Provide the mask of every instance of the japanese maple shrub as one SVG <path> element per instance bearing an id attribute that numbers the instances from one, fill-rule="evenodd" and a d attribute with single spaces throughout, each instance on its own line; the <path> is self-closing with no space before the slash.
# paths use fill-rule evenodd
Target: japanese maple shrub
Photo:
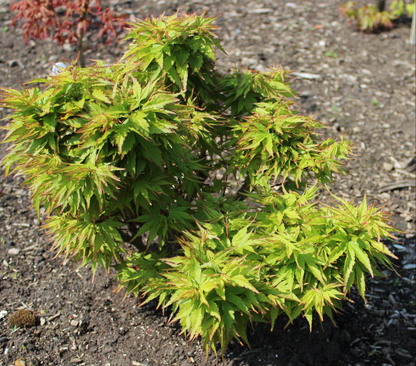
<path id="1" fill-rule="evenodd" d="M 201 336 L 208 350 L 219 341 L 223 352 L 233 338 L 247 342 L 246 327 L 251 322 L 268 322 L 273 327 L 277 316 L 285 314 L 290 322 L 302 315 L 311 325 L 314 311 L 322 320 L 325 314 L 331 317 L 354 284 L 365 297 L 365 274 L 378 275 L 377 262 L 390 266 L 388 256 L 393 256 L 380 239 L 392 237 L 385 214 L 363 201 L 359 207 L 333 195 L 334 204 L 330 206 L 316 203 L 317 191 L 332 182 L 334 173 L 344 172 L 341 162 L 352 150 L 347 140 L 318 142 L 315 130 L 323 126 L 312 117 L 301 114 L 291 100 L 290 73 L 279 67 L 264 73 L 245 69 L 223 74 L 215 69 L 215 48 L 222 49 L 214 33 L 213 18 L 193 14 L 146 19 L 131 24 L 127 38 L 132 42 L 120 63 L 107 67 L 100 61 L 91 67 L 81 68 L 74 65 L 57 75 L 33 82 L 44 82 L 45 89 L 34 87 L 22 91 L 3 89 L 2 105 L 14 110 L 5 141 L 12 142 L 12 149 L 3 162 L 7 175 L 12 166 L 27 178 L 36 211 L 43 203 L 47 216 L 44 224 L 59 253 L 92 266 L 94 274 L 98 265 L 117 268 L 120 287 L 145 298 L 145 302 L 158 298 L 159 306 L 172 308 L 172 319 L 179 322 L 190 339 Z"/>
<path id="2" fill-rule="evenodd" d="M 407 13 L 409 17 L 413 15 L 415 7 L 415 0 L 396 0 L 391 3 L 388 10 L 386 6 L 386 0 L 378 0 L 376 5 L 370 4 L 358 7 L 356 2 L 352 1 L 349 1 L 340 7 L 340 12 L 349 19 L 349 22 L 356 25 L 361 31 L 367 32 L 376 31 L 384 29 L 389 29 L 393 28 L 393 20 L 404 17 Z"/>
<path id="3" fill-rule="evenodd" d="M 108 45 L 112 37 L 118 39 L 116 28 L 120 28 L 125 25 L 125 17 L 117 14 L 109 8 L 102 9 L 101 0 L 22 0 L 11 5 L 10 10 L 18 12 L 12 20 L 12 25 L 16 26 L 18 21 L 23 21 L 22 29 L 25 41 L 31 39 L 41 39 L 50 38 L 56 41 L 59 45 L 66 42 L 76 45 L 80 55 L 80 60 L 81 66 L 85 66 L 83 42 L 86 34 L 91 28 L 101 28 L 96 36 L 99 38 L 105 36 Z"/>

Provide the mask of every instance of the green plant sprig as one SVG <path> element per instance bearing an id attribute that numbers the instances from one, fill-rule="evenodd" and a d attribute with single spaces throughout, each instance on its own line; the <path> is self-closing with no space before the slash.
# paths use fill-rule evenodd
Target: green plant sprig
<path id="1" fill-rule="evenodd" d="M 379 0 L 377 5 L 369 4 L 361 7 L 357 7 L 357 3 L 353 1 L 349 1 L 340 7 L 340 12 L 349 19 L 350 23 L 354 23 L 362 32 L 370 32 L 382 29 L 389 29 L 393 28 L 393 20 L 397 19 L 406 15 L 410 17 L 413 15 L 415 7 L 415 1 L 413 0 L 409 4 L 402 0 L 397 0 L 392 2 L 388 10 L 386 8 L 386 0 Z"/>

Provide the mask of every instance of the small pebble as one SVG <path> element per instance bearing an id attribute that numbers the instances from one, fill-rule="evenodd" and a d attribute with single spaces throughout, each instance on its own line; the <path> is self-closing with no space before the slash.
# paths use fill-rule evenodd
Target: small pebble
<path id="1" fill-rule="evenodd" d="M 387 162 L 384 162 L 383 165 L 383 169 L 386 171 L 392 171 L 394 167 L 394 165 Z"/>
<path id="2" fill-rule="evenodd" d="M 62 47 L 65 51 L 72 51 L 73 49 L 73 48 L 69 43 L 65 43 Z"/>
<path id="3" fill-rule="evenodd" d="M 12 60 L 8 61 L 9 68 L 10 67 L 15 67 L 19 65 L 18 61 L 16 60 Z"/>
<path id="4" fill-rule="evenodd" d="M 58 74 L 62 72 L 69 64 L 65 62 L 56 62 L 58 63 L 54 64 L 52 69 L 51 74 L 53 76 Z"/>
<path id="5" fill-rule="evenodd" d="M 19 359 L 15 361 L 14 365 L 17 366 L 26 366 L 26 364 L 25 360 L 21 359 Z"/>
<path id="6" fill-rule="evenodd" d="M 286 7 L 294 9 L 297 8 L 297 5 L 293 3 L 292 3 L 289 2 L 285 4 Z"/>
<path id="7" fill-rule="evenodd" d="M 71 320 L 70 324 L 75 327 L 78 326 L 79 321 L 74 319 L 75 320 Z"/>

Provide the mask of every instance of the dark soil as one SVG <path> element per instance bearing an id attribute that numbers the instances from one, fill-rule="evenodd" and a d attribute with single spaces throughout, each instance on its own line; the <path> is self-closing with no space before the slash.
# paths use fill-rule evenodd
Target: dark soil
<path id="1" fill-rule="evenodd" d="M 359 203 L 364 195 L 393 214 L 394 226 L 402 230 L 399 243 L 388 243 L 389 248 L 400 258 L 395 262 L 398 274 L 386 270 L 382 278 L 369 279 L 367 305 L 354 290 L 350 295 L 353 302 L 344 301 L 344 311 L 335 315 L 335 326 L 327 318 L 321 326 L 318 320 L 310 333 L 306 320 L 300 319 L 285 328 L 287 319 L 279 318 L 272 333 L 268 325 L 258 324 L 249 333 L 251 349 L 233 342 L 224 356 L 225 365 L 279 365 L 283 366 L 320 365 L 358 366 L 377 365 L 414 366 L 416 357 L 416 303 L 415 172 L 415 48 L 408 44 L 410 24 L 400 24 L 392 31 L 366 35 L 357 32 L 339 16 L 338 9 L 343 0 L 304 1 L 299 0 L 283 1 L 211 0 L 203 1 L 132 1 L 110 1 L 116 9 L 130 15 L 143 18 L 148 14 L 172 13 L 178 10 L 201 13 L 205 8 L 211 16 L 222 15 L 215 21 L 221 28 L 218 33 L 229 55 L 219 55 L 219 66 L 224 71 L 238 62 L 261 71 L 279 63 L 297 72 L 320 75 L 315 79 L 307 79 L 301 74 L 293 87 L 299 94 L 300 107 L 327 124 L 329 128 L 322 131 L 323 137 L 343 135 L 356 144 L 356 155 L 347 165 L 351 175 L 338 177 L 331 191 Z M 30 205 L 30 197 L 26 187 L 20 187 L 23 178 L 5 177 L 2 171 L 0 178 L 0 365 L 210 365 L 223 362 L 210 352 L 207 359 L 200 340 L 188 343 L 176 325 L 153 304 L 141 307 L 134 297 L 115 292 L 114 274 L 99 270 L 93 282 L 90 268 L 77 269 L 62 258 L 56 259 L 43 232 L 38 231 L 40 223 Z M 18 88 L 23 82 L 50 73 L 53 62 L 76 57 L 75 51 L 68 47 L 63 48 L 47 41 L 33 41 L 24 45 L 20 30 L 10 27 L 9 1 L 1 1 L 0 9 L 0 86 Z M 115 62 L 122 54 L 127 44 L 103 45 L 92 34 L 88 39 L 88 58 Z M 33 309 L 37 324 L 29 328 L 9 328 L 8 317 L 19 309 Z M 321 200 L 328 201 L 328 193 L 322 191 Z M 0 157 L 5 155 L 5 145 L 0 145 Z M 10 111 L 0 110 L 0 117 L 6 117 Z"/>

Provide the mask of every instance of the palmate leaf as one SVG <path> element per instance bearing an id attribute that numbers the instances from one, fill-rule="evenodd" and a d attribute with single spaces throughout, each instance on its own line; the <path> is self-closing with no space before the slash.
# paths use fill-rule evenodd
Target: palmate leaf
<path id="1" fill-rule="evenodd" d="M 347 243 L 345 242 L 343 242 L 334 249 L 331 253 L 328 259 L 328 263 L 333 263 L 337 261 L 339 257 L 345 254 L 347 250 Z"/>
<path id="2" fill-rule="evenodd" d="M 142 153 L 144 157 L 147 160 L 155 164 L 161 168 L 163 167 L 163 163 L 164 163 L 161 149 L 153 142 L 149 142 L 145 140 L 141 140 L 139 143 L 143 149 Z"/>
<path id="3" fill-rule="evenodd" d="M 303 310 L 311 328 L 312 326 L 312 310 L 315 310 L 319 315 L 323 322 L 323 317 L 325 304 L 333 305 L 333 300 L 338 300 L 343 297 L 343 293 L 336 289 L 341 285 L 337 284 L 329 284 L 321 286 L 312 288 L 306 291 L 303 296 L 302 299 Z"/>
<path id="4" fill-rule="evenodd" d="M 139 195 L 143 196 L 147 200 L 150 205 L 153 201 L 158 200 L 158 196 L 165 193 L 162 186 L 168 185 L 172 183 L 170 183 L 162 177 L 158 176 L 154 177 L 149 174 L 140 177 L 138 181 L 132 184 L 131 189 L 134 195 L 134 199 L 137 200 Z"/>
<path id="5" fill-rule="evenodd" d="M 352 241 L 348 243 L 348 250 L 351 248 L 353 252 L 354 252 L 357 259 L 365 266 L 372 276 L 373 278 L 374 276 L 372 266 L 368 257 L 368 256 L 359 245 L 358 243 Z"/>
<path id="6" fill-rule="evenodd" d="M 196 338 L 200 333 L 200 328 L 206 311 L 205 310 L 205 305 L 201 305 L 198 309 L 193 310 L 193 311 L 188 318 L 190 323 L 191 324 L 189 334 L 189 339 L 192 340 Z"/>
<path id="7" fill-rule="evenodd" d="M 231 278 L 231 282 L 241 287 L 246 288 L 254 292 L 254 293 L 258 293 L 258 290 L 242 275 L 236 275 Z"/>
<path id="8" fill-rule="evenodd" d="M 355 269 L 356 278 L 356 282 L 357 288 L 362 298 L 365 300 L 365 289 L 366 291 L 365 277 L 363 272 L 358 265 Z"/>
<path id="9" fill-rule="evenodd" d="M 149 109 L 154 110 L 160 110 L 166 113 L 164 109 L 165 106 L 169 104 L 174 104 L 178 99 L 173 95 L 167 94 L 163 94 L 159 93 L 161 94 L 157 94 L 150 99 L 145 103 L 143 105 L 142 110 L 145 110 L 144 111 Z"/>
<path id="10" fill-rule="evenodd" d="M 226 302 L 222 302 L 221 304 L 223 316 L 222 314 L 222 321 L 224 325 L 224 333 L 226 334 L 230 332 L 232 328 L 233 324 L 235 320 L 235 310 L 233 306 L 230 303 Z"/>
<path id="11" fill-rule="evenodd" d="M 114 140 L 118 148 L 118 151 L 121 156 L 123 152 L 123 145 L 130 130 L 129 126 L 125 125 L 120 125 L 115 128 Z M 125 151 L 125 153 L 127 152 L 129 151 Z"/>
<path id="12" fill-rule="evenodd" d="M 346 291 L 348 290 L 351 285 L 351 283 L 350 282 L 350 286 L 348 286 L 350 277 L 353 272 L 353 270 L 355 263 L 355 252 L 351 247 L 347 247 L 347 254 L 344 266 L 344 284 Z"/>
<path id="13" fill-rule="evenodd" d="M 94 89 L 92 93 L 92 96 L 98 100 L 104 102 L 108 104 L 112 103 L 111 102 L 107 97 L 102 90 L 98 89 Z"/>
<path id="14" fill-rule="evenodd" d="M 135 111 L 137 112 L 133 112 L 130 116 L 130 120 L 133 124 L 135 128 L 136 131 L 140 134 L 145 137 L 149 137 L 149 122 L 148 122 L 146 117 L 147 117 L 146 113 L 142 111 Z"/>

